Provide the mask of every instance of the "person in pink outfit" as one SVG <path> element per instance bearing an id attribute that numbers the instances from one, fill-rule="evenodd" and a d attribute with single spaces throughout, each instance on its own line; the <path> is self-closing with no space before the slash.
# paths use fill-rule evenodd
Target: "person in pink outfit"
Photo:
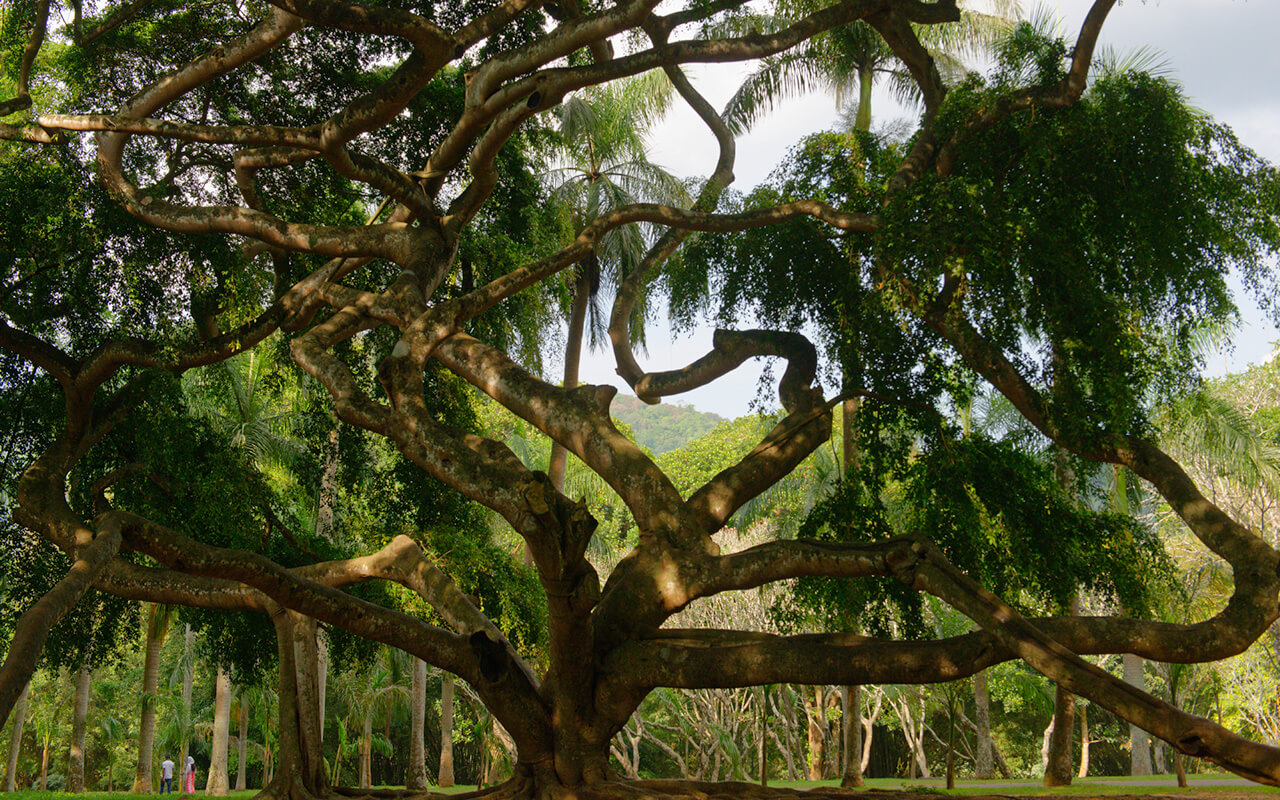
<path id="1" fill-rule="evenodd" d="M 195 794 L 195 771 L 194 758 L 189 756 L 185 768 L 183 778 L 183 793 L 190 795 Z"/>

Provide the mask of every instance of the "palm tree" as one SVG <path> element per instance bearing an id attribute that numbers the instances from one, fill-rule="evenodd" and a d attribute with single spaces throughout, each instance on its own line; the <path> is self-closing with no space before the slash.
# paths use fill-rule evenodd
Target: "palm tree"
<path id="1" fill-rule="evenodd" d="M 580 92 L 567 98 L 559 109 L 559 142 L 555 155 L 560 164 L 546 175 L 555 197 L 563 202 L 573 221 L 575 236 L 590 222 L 611 209 L 637 201 L 682 205 L 688 202 L 688 195 L 679 180 L 648 160 L 646 153 L 646 131 L 664 115 L 669 105 L 672 86 L 662 72 L 655 70 L 629 80 Z M 571 290 L 569 329 L 565 352 L 564 387 L 577 386 L 580 361 L 589 315 L 592 345 L 601 340 L 604 318 L 594 302 L 604 279 L 618 280 L 637 266 L 645 248 L 645 234 L 640 225 L 626 225 L 607 233 L 597 244 L 595 251 L 578 265 Z M 549 474 L 557 489 L 563 490 L 568 451 L 553 443 Z"/>
<path id="2" fill-rule="evenodd" d="M 144 794 L 152 792 L 154 738 L 155 734 L 155 715 L 158 693 L 160 649 L 167 635 L 174 611 L 172 606 L 148 604 L 146 633 L 137 764 L 132 792 Z"/>
<path id="3" fill-rule="evenodd" d="M 761 61 L 760 67 L 750 75 L 730 100 L 723 115 L 735 133 L 745 132 L 782 100 L 813 91 L 825 91 L 834 96 L 838 105 L 854 112 L 852 130 L 870 130 L 872 90 L 878 79 L 889 79 L 901 101 L 914 100 L 915 85 L 900 62 L 873 27 L 860 20 L 809 39 L 804 45 Z M 1019 0 L 992 0 L 990 13 L 979 13 L 969 9 L 962 10 L 960 24 L 944 26 L 920 26 L 915 32 L 931 51 L 944 77 L 954 79 L 965 73 L 964 59 L 980 55 L 992 40 L 1010 27 L 1010 18 L 1018 13 Z M 755 31 L 780 29 L 815 9 L 813 3 L 802 0 L 786 4 L 777 15 L 755 15 L 733 20 L 730 24 Z"/>

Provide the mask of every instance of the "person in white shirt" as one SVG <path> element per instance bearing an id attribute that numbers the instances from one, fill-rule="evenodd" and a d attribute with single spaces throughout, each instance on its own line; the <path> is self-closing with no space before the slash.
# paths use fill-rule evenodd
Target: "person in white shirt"
<path id="1" fill-rule="evenodd" d="M 161 772 L 160 793 L 172 793 L 172 786 L 174 766 L 174 762 L 166 757 L 161 764 Z"/>

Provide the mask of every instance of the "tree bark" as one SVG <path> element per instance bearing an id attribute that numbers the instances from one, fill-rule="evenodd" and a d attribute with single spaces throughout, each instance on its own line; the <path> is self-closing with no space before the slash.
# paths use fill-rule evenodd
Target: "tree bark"
<path id="1" fill-rule="evenodd" d="M 327 541 L 332 541 L 334 522 L 334 504 L 337 487 L 337 471 L 339 464 L 339 429 L 335 427 L 329 431 L 325 448 L 324 466 L 318 491 L 315 533 L 320 538 Z"/>
<path id="2" fill-rule="evenodd" d="M 6 767 L 4 787 L 5 792 L 16 792 L 16 769 L 21 750 L 21 741 L 26 719 L 30 686 L 29 681 L 23 688 L 14 706 Z"/>
<path id="3" fill-rule="evenodd" d="M 158 702 L 159 662 L 160 650 L 167 635 L 169 608 L 158 604 L 148 604 L 147 619 L 137 763 L 132 793 L 139 794 L 151 793 L 154 789 L 153 778 L 153 760 L 156 706 Z M 181 763 L 185 765 L 185 757 Z"/>
<path id="4" fill-rule="evenodd" d="M 186 624 L 184 630 L 183 655 L 183 678 L 181 699 L 182 705 L 182 717 L 180 721 L 180 756 L 178 764 L 178 770 L 185 770 L 189 752 L 191 728 L 193 722 L 192 701 L 194 678 L 194 633 L 190 624 Z"/>
<path id="5" fill-rule="evenodd" d="M 229 736 L 230 710 L 232 688 L 228 671 L 219 665 L 216 676 L 215 703 L 210 763 L 205 792 L 209 796 L 224 796 L 228 794 L 229 785 L 228 774 Z"/>
<path id="6" fill-rule="evenodd" d="M 327 640 L 317 624 L 317 638 L 316 642 L 317 658 L 317 678 L 318 708 L 317 712 L 319 741 L 323 744 L 326 714 L 327 684 L 327 677 L 329 660 Z"/>
<path id="7" fill-rule="evenodd" d="M 1080 720 L 1081 750 L 1081 757 L 1079 771 L 1076 777 L 1083 778 L 1088 776 L 1089 765 L 1090 745 L 1087 712 L 1088 704 L 1080 704 L 1078 708 Z"/>
<path id="8" fill-rule="evenodd" d="M 1130 723 L 1131 775 L 1152 775 L 1149 735 L 1147 732 L 1136 725 Z M 1126 652 L 1123 656 L 1123 677 L 1125 682 L 1145 691 L 1144 661 L 1140 657 Z"/>
<path id="9" fill-rule="evenodd" d="M 974 690 L 975 706 L 976 761 L 975 770 L 977 779 L 988 780 L 994 778 L 993 744 L 990 726 L 990 699 L 987 682 L 987 671 L 984 669 L 974 674 L 972 681 Z"/>
<path id="10" fill-rule="evenodd" d="M 420 659 L 414 658 L 413 667 L 410 706 L 410 726 L 409 759 L 406 778 L 406 789 L 424 789 L 427 785 L 425 757 L 425 713 L 427 674 L 427 664 Z"/>
<path id="11" fill-rule="evenodd" d="M 85 789 L 85 755 L 86 729 L 91 681 L 91 670 L 87 667 L 82 667 L 77 673 L 73 712 L 71 742 L 69 748 L 66 790 L 71 793 L 83 793 Z"/>
<path id="12" fill-rule="evenodd" d="M 808 780 L 822 780 L 825 776 L 826 752 L 826 735 L 824 693 L 824 686 L 812 686 L 812 695 L 808 691 L 804 692 L 806 711 L 808 722 Z"/>
<path id="13" fill-rule="evenodd" d="M 299 701 L 300 674 L 309 674 L 297 664 L 296 655 L 308 639 L 314 644 L 314 627 L 301 624 L 307 619 L 269 602 L 268 607 L 276 633 L 279 664 L 277 691 L 278 697 L 278 746 L 273 754 L 269 749 L 266 758 L 266 785 L 259 797 L 265 800 L 312 800 L 330 793 L 318 739 L 307 740 L 304 734 L 308 713 L 303 710 Z M 314 705 L 308 716 L 314 717 Z M 311 735 L 317 735 L 313 727 Z"/>
<path id="14" fill-rule="evenodd" d="M 239 699 L 239 732 L 237 746 L 237 775 L 235 785 L 235 791 L 243 791 L 247 789 L 247 763 L 249 716 L 250 706 L 247 692 L 242 689 Z"/>
<path id="15" fill-rule="evenodd" d="M 1074 724 L 1075 696 L 1061 687 L 1055 687 L 1055 705 L 1054 716 L 1047 748 L 1047 757 L 1044 781 L 1045 786 L 1069 786 L 1073 777 L 1072 762 Z"/>
<path id="16" fill-rule="evenodd" d="M 441 709 L 440 716 L 441 748 L 439 766 L 437 778 L 438 784 L 443 789 L 454 785 L 453 746 L 453 734 L 454 676 L 447 672 L 442 672 L 441 681 Z"/>
<path id="17" fill-rule="evenodd" d="M 856 788 L 864 786 L 862 763 L 862 736 L 861 687 L 845 685 L 842 691 L 842 721 L 844 762 L 841 783 L 841 788 Z"/>
<path id="18" fill-rule="evenodd" d="M 569 329 L 566 343 L 563 382 L 563 388 L 568 389 L 578 386 L 581 357 L 585 335 L 585 324 L 591 293 L 591 276 L 586 264 L 581 264 L 574 284 Z M 553 442 L 550 457 L 548 475 L 556 491 L 563 491 L 567 466 L 568 450 L 557 442 Z"/>
<path id="19" fill-rule="evenodd" d="M 371 788 L 371 752 L 372 728 L 372 716 L 371 709 L 366 709 L 364 714 L 360 740 L 359 761 L 359 787 L 363 789 Z"/>

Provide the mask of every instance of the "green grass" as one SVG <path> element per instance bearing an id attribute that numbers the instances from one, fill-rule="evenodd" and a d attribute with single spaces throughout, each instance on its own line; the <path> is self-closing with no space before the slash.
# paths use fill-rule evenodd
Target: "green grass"
<path id="1" fill-rule="evenodd" d="M 1075 779 L 1071 787 L 1049 789 L 1032 780 L 1006 781 L 998 778 L 989 782 L 962 778 L 957 780 L 957 788 L 950 792 L 945 790 L 941 779 L 868 779 L 866 789 L 900 790 L 960 796 L 986 795 L 1033 796 L 1059 795 L 1067 796 L 1138 795 L 1159 795 L 1163 796 L 1220 794 L 1225 797 L 1243 794 L 1277 794 L 1280 789 L 1254 784 L 1222 786 L 1205 786 L 1202 782 L 1236 777 L 1225 773 L 1202 773 L 1189 776 L 1190 787 L 1183 789 L 1178 788 L 1170 775 L 1147 777 L 1116 776 Z M 28 789 L 9 794 L 2 800 L 159 800 L 159 796 L 117 792 L 87 792 L 78 796 L 63 792 L 44 792 Z M 838 787 L 838 781 L 777 781 L 770 781 L 770 787 L 801 789 Z M 430 787 L 432 794 L 454 794 L 476 790 L 474 785 L 457 785 L 446 789 Z M 258 790 L 229 793 L 230 800 L 250 800 Z M 1154 781 L 1160 781 L 1160 786 L 1150 785 Z M 182 795 L 174 794 L 174 800 L 178 800 Z M 202 790 L 196 796 L 204 797 Z"/>

